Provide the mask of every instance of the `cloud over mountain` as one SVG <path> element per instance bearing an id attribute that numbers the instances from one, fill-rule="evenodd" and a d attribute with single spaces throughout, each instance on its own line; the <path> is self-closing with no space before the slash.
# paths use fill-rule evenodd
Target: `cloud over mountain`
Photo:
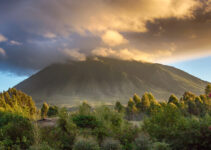
<path id="1" fill-rule="evenodd" d="M 206 55 L 211 55 L 211 46 L 210 42 L 211 34 L 211 8 L 211 0 L 132 0 L 60 0 L 38 0 L 34 1 L 16 0 L 1 0 L 0 5 L 0 47 L 8 54 L 6 58 L 0 57 L 0 68 L 6 70 L 14 71 L 13 67 L 25 70 L 37 70 L 55 62 L 60 62 L 69 59 L 76 59 L 85 60 L 85 56 L 96 55 L 106 53 L 106 57 L 112 57 L 125 59 L 126 58 L 140 60 L 146 60 L 154 62 L 165 62 L 182 60 L 186 58 L 200 57 Z"/>

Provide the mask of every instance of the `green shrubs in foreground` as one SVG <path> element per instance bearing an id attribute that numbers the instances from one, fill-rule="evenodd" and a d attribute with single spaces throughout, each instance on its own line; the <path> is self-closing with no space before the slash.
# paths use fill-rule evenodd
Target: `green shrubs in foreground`
<path id="1" fill-rule="evenodd" d="M 171 95 L 168 102 L 158 102 L 151 93 L 147 93 L 141 98 L 136 94 L 129 101 L 126 107 L 119 102 L 117 102 L 114 108 L 103 106 L 92 108 L 89 104 L 85 103 L 79 106 L 79 109 L 73 112 L 69 112 L 64 108 L 59 108 L 55 106 L 48 106 L 47 102 L 43 106 L 39 114 L 43 118 L 52 117 L 58 121 L 53 124 L 48 125 L 48 119 L 40 120 L 45 124 L 38 124 L 34 117 L 38 112 L 33 109 L 35 105 L 29 106 L 34 103 L 27 95 L 15 90 L 11 90 L 0 95 L 0 150 L 86 150 L 172 150 L 206 150 L 211 149 L 211 125 L 210 88 L 206 88 L 205 95 L 196 96 L 190 92 L 186 92 L 180 100 L 175 95 Z M 20 106 L 16 107 L 15 96 L 19 99 Z M 134 124 L 128 120 L 141 120 L 141 122 Z M 5 99 L 7 99 L 6 106 L 5 103 Z"/>

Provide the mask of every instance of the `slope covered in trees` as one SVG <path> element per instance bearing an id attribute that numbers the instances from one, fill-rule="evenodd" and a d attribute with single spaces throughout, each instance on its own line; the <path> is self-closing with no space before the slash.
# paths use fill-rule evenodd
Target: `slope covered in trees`
<path id="1" fill-rule="evenodd" d="M 203 89 L 207 83 L 178 69 L 168 66 L 163 65 L 133 61 L 128 61 L 106 58 L 97 58 L 99 59 L 90 58 L 85 61 L 79 62 L 72 62 L 61 64 L 56 64 L 49 66 L 17 85 L 16 88 L 21 90 L 32 96 L 37 103 L 42 104 L 44 100 L 50 103 L 58 104 L 79 104 L 81 101 L 86 100 L 90 102 L 109 102 L 113 103 L 117 100 L 126 103 L 128 99 L 132 94 L 136 93 L 140 95 L 147 91 L 152 92 L 158 100 L 162 100 L 167 99 L 170 94 L 173 93 L 177 96 L 181 96 L 185 90 L 194 93 L 199 94 L 203 93 Z"/>
<path id="2" fill-rule="evenodd" d="M 211 137 L 211 85 L 208 85 L 203 95 L 198 96 L 190 92 L 186 92 L 179 100 L 173 93 L 166 102 L 158 102 L 151 93 L 144 93 L 141 98 L 136 94 L 129 100 L 127 106 L 123 105 L 119 102 L 112 108 L 104 105 L 96 107 L 91 107 L 88 103 L 84 102 L 79 106 L 77 110 L 70 112 L 65 108 L 59 108 L 56 106 L 49 106 L 45 101 L 40 110 L 36 111 L 33 100 L 27 95 L 15 89 L 10 89 L 6 92 L 1 93 L 0 118 L 0 149 L 5 150 L 66 150 L 154 150 L 187 150 L 191 149 L 202 150 L 206 150 L 211 149 L 210 141 Z M 44 121 L 50 121 L 45 117 L 51 117 L 56 116 L 57 122 L 53 125 L 42 126 L 37 122 Z M 141 120 L 141 122 L 135 124 L 128 120 Z M 42 118 L 36 122 L 36 118 Z M 36 115 L 36 117 L 31 116 Z"/>

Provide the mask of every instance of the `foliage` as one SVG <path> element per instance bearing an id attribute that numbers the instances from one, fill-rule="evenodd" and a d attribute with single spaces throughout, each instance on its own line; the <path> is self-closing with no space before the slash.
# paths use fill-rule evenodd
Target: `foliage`
<path id="1" fill-rule="evenodd" d="M 168 146 L 170 145 L 164 142 L 156 142 L 154 143 L 153 144 L 153 149 L 156 150 L 171 150 L 170 146 Z"/>
<path id="2" fill-rule="evenodd" d="M 43 144 L 34 145 L 29 148 L 29 150 L 55 150 L 46 143 L 41 143 Z"/>
<path id="3" fill-rule="evenodd" d="M 152 148 L 152 142 L 149 137 L 150 136 L 144 135 L 146 134 L 142 134 L 140 135 L 136 138 L 134 143 L 135 147 L 134 149 L 137 150 L 151 150 Z"/>
<path id="4" fill-rule="evenodd" d="M 83 128 L 89 128 L 93 129 L 99 126 L 99 122 L 95 116 L 89 115 L 84 115 L 78 114 L 80 115 L 74 115 L 72 119 L 73 121 L 78 127 Z"/>
<path id="5" fill-rule="evenodd" d="M 96 141 L 95 141 L 92 139 L 80 139 L 74 144 L 73 149 L 74 150 L 100 150 L 100 148 Z"/>
<path id="6" fill-rule="evenodd" d="M 122 150 L 122 147 L 119 141 L 117 140 L 113 140 L 115 139 L 107 138 L 109 139 L 105 139 L 102 144 L 102 150 Z"/>
<path id="7" fill-rule="evenodd" d="M 125 109 L 123 105 L 118 101 L 117 101 L 115 105 L 115 110 L 119 112 L 120 113 L 125 111 Z"/>
<path id="8" fill-rule="evenodd" d="M 0 137 L 1 145 L 6 147 L 9 148 L 14 148 L 14 146 L 24 149 L 29 147 L 34 141 L 33 126 L 30 120 L 29 119 L 19 115 L 7 112 L 0 112 Z"/>
<path id="9" fill-rule="evenodd" d="M 64 108 L 62 108 L 59 112 L 59 118 L 57 122 L 57 126 L 55 127 L 42 127 L 40 132 L 41 136 L 41 141 L 44 141 L 50 145 L 48 146 L 50 146 L 56 149 L 63 150 L 71 150 L 75 140 L 76 136 L 76 127 L 75 125 L 70 118 L 70 117 L 66 109 Z"/>
<path id="10" fill-rule="evenodd" d="M 207 115 L 207 116 L 198 119 L 194 118 L 186 118 L 176 109 L 171 109 L 167 106 L 164 110 L 152 116 L 144 121 L 143 130 L 147 132 L 152 137 L 160 141 L 165 141 L 169 143 L 173 149 L 183 150 L 188 149 L 209 149 L 211 148 L 209 144 L 211 137 L 211 133 L 209 127 L 211 123 L 211 117 Z"/>
<path id="11" fill-rule="evenodd" d="M 47 116 L 51 117 L 54 116 L 58 115 L 59 111 L 58 107 L 56 106 L 50 106 L 47 113 Z"/>
<path id="12" fill-rule="evenodd" d="M 43 119 L 47 117 L 47 115 L 49 108 L 48 104 L 45 102 L 44 102 L 41 109 L 41 116 Z"/>
<path id="13" fill-rule="evenodd" d="M 30 118 L 34 118 L 36 114 L 36 107 L 34 102 L 31 97 L 20 91 L 15 89 L 16 88 L 11 88 L 7 91 L 2 93 L 0 93 L 0 110 L 3 111 L 15 113 L 17 113 L 23 116 Z"/>
<path id="14" fill-rule="evenodd" d="M 178 105 L 179 103 L 179 101 L 177 97 L 173 94 L 169 97 L 168 103 L 175 103 L 173 104 Z"/>

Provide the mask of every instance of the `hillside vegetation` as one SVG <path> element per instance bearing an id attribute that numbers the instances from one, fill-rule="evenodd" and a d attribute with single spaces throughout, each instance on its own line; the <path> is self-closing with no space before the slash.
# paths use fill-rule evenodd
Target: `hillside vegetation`
<path id="1" fill-rule="evenodd" d="M 211 149 L 211 85 L 207 85 L 203 95 L 198 96 L 190 92 L 186 92 L 179 100 L 175 95 L 171 95 L 166 102 L 158 102 L 151 93 L 145 93 L 141 98 L 136 94 L 129 100 L 127 105 L 123 105 L 117 101 L 113 108 L 104 105 L 96 107 L 91 107 L 88 103 L 84 102 L 74 111 L 69 111 L 65 108 L 58 107 L 53 105 L 49 105 L 45 102 L 40 109 L 36 108 L 31 97 L 16 89 L 10 89 L 6 92 L 0 93 L 0 149 L 5 150 L 81 150 L 172 150 L 206 150 Z M 53 124 L 47 124 L 43 125 L 42 122 L 50 122 L 52 117 Z"/>

